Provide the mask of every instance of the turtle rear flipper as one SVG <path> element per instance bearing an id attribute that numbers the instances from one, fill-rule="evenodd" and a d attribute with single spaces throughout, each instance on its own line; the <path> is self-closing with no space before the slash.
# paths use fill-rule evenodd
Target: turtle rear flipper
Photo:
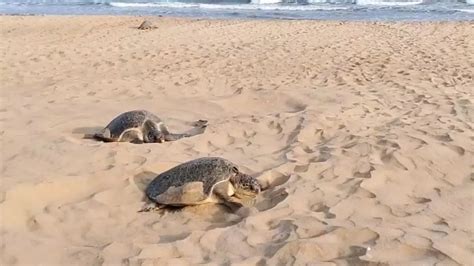
<path id="1" fill-rule="evenodd" d="M 128 142 L 136 144 L 139 144 L 144 143 L 142 131 L 136 128 L 132 128 L 124 131 L 120 136 L 118 140 L 118 141 L 123 142 Z"/>
<path id="2" fill-rule="evenodd" d="M 245 204 L 237 198 L 232 196 L 232 194 L 234 194 L 232 186 L 230 183 L 226 182 L 222 183 L 215 186 L 213 191 L 214 195 L 218 198 L 220 202 L 230 209 L 233 212 L 235 212 L 241 208 L 245 206 Z"/>
<path id="3" fill-rule="evenodd" d="M 250 197 L 246 198 L 241 198 L 240 201 L 243 206 L 251 207 L 255 206 L 256 202 L 257 202 L 256 199 L 257 198 L 253 198 Z"/>

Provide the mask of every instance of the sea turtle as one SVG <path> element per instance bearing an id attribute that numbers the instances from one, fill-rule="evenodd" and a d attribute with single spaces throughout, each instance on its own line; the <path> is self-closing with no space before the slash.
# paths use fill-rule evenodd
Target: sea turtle
<path id="1" fill-rule="evenodd" d="M 233 163 L 225 159 L 217 157 L 204 157 L 183 163 L 160 174 L 148 185 L 145 192 L 147 197 L 159 206 L 154 207 L 146 207 L 141 211 L 148 211 L 155 208 L 160 208 L 166 206 L 178 206 L 197 205 L 207 203 L 222 203 L 234 210 L 244 206 L 252 206 L 255 202 L 255 198 L 261 190 L 261 186 L 255 178 L 239 171 L 238 167 Z"/>
<path id="2" fill-rule="evenodd" d="M 173 141 L 181 138 L 190 137 L 195 135 L 202 134 L 207 126 L 207 120 L 200 120 L 194 123 L 193 122 L 194 128 L 182 134 L 174 134 L 169 132 L 162 120 L 152 113 L 145 110 L 136 110 L 123 113 L 116 117 L 103 129 L 100 132 L 93 135 L 93 138 L 107 142 L 121 142 L 144 143 L 152 143 L 168 141 Z"/>

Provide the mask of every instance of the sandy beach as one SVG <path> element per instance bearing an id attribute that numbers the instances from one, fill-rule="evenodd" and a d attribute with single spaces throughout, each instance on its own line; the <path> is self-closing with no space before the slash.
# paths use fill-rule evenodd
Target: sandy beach
<path id="1" fill-rule="evenodd" d="M 474 22 L 399 23 L 251 20 L 205 20 L 150 17 L 154 30 L 137 30 L 144 17 L 81 16 L 0 16 L 0 23 L 0 125 L 1 153 L 0 199 L 1 229 L 1 265 L 344 265 L 473 265 L 474 233 L 474 133 Z M 165 213 L 137 211 L 146 203 L 143 190 L 155 175 L 180 163 L 204 156 L 221 156 L 239 165 L 242 171 L 257 177 L 265 188 L 249 216 L 238 215 L 219 205 L 203 205 Z M 146 109 L 159 115 L 174 132 L 186 131 L 190 122 L 200 119 L 209 120 L 205 134 L 162 144 L 103 143 L 82 137 L 99 130 L 118 114 L 133 109 Z"/>

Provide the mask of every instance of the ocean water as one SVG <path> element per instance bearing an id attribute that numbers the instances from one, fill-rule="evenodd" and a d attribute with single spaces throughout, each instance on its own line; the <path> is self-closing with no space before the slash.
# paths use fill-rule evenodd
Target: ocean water
<path id="1" fill-rule="evenodd" d="M 384 21 L 431 21 L 474 20 L 474 0 L 0 0 L 0 15 L 19 15 L 153 15 L 210 18 L 234 18 L 291 19 L 345 20 Z"/>

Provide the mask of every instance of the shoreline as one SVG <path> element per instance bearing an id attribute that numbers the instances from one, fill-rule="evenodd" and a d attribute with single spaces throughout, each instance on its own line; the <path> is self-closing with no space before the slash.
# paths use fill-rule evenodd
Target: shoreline
<path id="1" fill-rule="evenodd" d="M 403 20 L 399 21 L 393 20 L 355 20 L 347 19 L 349 20 L 335 19 L 302 19 L 280 18 L 255 18 L 241 17 L 227 18 L 217 17 L 213 18 L 203 17 L 183 16 L 163 15 L 150 15 L 146 14 L 142 15 L 116 14 L 85 14 L 81 15 L 73 14 L 0 14 L 0 18 L 36 17 L 51 18 L 63 18 L 67 17 L 72 18 L 112 18 L 135 19 L 140 18 L 140 19 L 163 20 L 204 21 L 216 21 L 223 22 L 228 21 L 265 22 L 297 22 L 322 23 L 365 24 L 374 24 L 372 25 L 381 24 L 448 24 L 453 23 L 470 24 L 474 24 L 474 20 L 452 20 Z"/>
<path id="2" fill-rule="evenodd" d="M 1 15 L 13 14 L 18 15 L 65 15 L 88 16 L 105 16 L 109 15 L 118 16 L 158 16 L 182 18 L 219 19 L 237 20 L 241 19 L 264 20 L 290 20 L 369 21 L 376 21 L 380 22 L 391 21 L 474 21 L 474 10 L 472 5 L 459 3 L 430 4 L 401 6 L 379 5 L 335 4 L 320 5 L 316 4 L 300 5 L 246 4 L 234 4 L 172 3 L 150 7 L 116 7 L 105 4 L 97 5 L 36 5 L 17 7 L 13 5 L 0 6 L 0 11 L 5 13 Z"/>

